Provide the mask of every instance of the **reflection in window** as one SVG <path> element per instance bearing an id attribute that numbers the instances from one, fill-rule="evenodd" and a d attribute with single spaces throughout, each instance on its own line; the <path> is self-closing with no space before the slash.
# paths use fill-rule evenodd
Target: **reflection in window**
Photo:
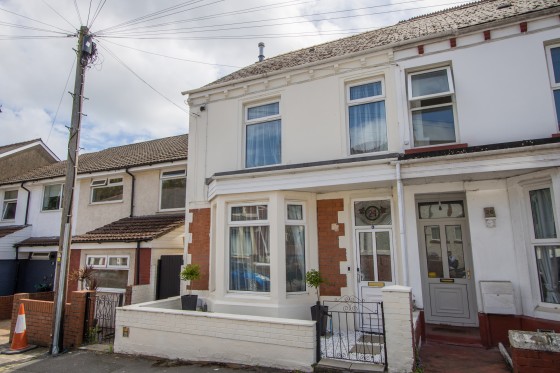
<path id="1" fill-rule="evenodd" d="M 541 297 L 541 301 L 548 303 L 560 304 L 560 246 L 555 245 L 553 246 L 537 246 L 535 247 L 539 284 Z"/>
<path id="2" fill-rule="evenodd" d="M 375 232 L 376 246 L 377 261 L 378 281 L 382 281 L 391 282 L 392 280 L 391 262 L 390 239 L 390 232 L 386 231 L 379 232 Z"/>
<path id="3" fill-rule="evenodd" d="M 556 232 L 552 198 L 550 188 L 545 188 L 543 189 L 533 190 L 529 191 L 530 197 L 531 208 L 535 239 L 539 239 L 556 238 Z"/>
<path id="4" fill-rule="evenodd" d="M 446 225 L 445 228 L 447 244 L 447 251 L 449 271 L 449 278 L 466 278 L 464 255 L 463 243 L 462 230 L 460 225 Z"/>
<path id="5" fill-rule="evenodd" d="M 442 255 L 442 251 L 440 235 L 440 230 L 439 226 L 425 226 L 424 231 L 426 248 L 428 275 L 428 277 L 433 278 L 440 278 L 444 277 Z"/>

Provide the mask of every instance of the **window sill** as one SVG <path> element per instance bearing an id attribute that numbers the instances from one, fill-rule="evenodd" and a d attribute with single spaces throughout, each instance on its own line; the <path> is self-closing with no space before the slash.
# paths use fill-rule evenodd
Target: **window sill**
<path id="1" fill-rule="evenodd" d="M 178 212 L 185 211 L 185 208 L 176 208 L 172 209 L 161 209 L 157 212 L 159 213 L 163 213 Z"/>
<path id="2" fill-rule="evenodd" d="M 465 143 L 456 143 L 458 144 L 439 145 L 424 147 L 413 148 L 407 149 L 405 150 L 405 154 L 414 154 L 438 151 L 467 148 L 469 144 Z"/>
<path id="3" fill-rule="evenodd" d="M 42 210 L 39 212 L 44 213 L 53 213 L 60 212 L 63 210 L 61 209 L 55 209 L 51 210 Z"/>
<path id="4" fill-rule="evenodd" d="M 112 204 L 119 203 L 123 203 L 123 200 L 118 200 L 120 201 L 114 201 L 98 202 L 90 202 L 89 204 L 90 206 L 97 205 Z"/>

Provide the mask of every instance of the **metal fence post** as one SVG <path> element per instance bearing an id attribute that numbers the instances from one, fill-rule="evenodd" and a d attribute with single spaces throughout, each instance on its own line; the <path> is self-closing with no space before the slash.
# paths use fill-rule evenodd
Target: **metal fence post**
<path id="1" fill-rule="evenodd" d="M 319 301 L 317 301 L 316 306 L 316 312 L 315 316 L 316 320 L 316 331 L 315 329 L 316 335 L 316 363 L 318 363 L 321 359 L 321 338 L 322 316 L 322 312 L 321 305 Z"/>

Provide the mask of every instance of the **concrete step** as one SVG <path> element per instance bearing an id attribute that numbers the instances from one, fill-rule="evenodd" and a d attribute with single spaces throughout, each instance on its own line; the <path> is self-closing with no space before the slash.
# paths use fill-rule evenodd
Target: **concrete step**
<path id="1" fill-rule="evenodd" d="M 328 359 L 324 358 L 315 366 L 314 372 L 325 373 L 352 372 L 385 372 L 385 368 L 384 365 L 376 364 L 371 364 L 359 362 L 337 360 L 333 359 Z"/>

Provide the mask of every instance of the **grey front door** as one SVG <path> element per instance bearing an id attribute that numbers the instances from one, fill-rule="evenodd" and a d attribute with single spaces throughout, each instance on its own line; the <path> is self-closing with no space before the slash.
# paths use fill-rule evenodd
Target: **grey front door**
<path id="1" fill-rule="evenodd" d="M 419 234 L 422 266 L 425 319 L 427 323 L 469 326 L 478 326 L 478 321 L 472 265 L 468 228 L 466 218 L 462 217 L 456 218 L 419 219 Z"/>

